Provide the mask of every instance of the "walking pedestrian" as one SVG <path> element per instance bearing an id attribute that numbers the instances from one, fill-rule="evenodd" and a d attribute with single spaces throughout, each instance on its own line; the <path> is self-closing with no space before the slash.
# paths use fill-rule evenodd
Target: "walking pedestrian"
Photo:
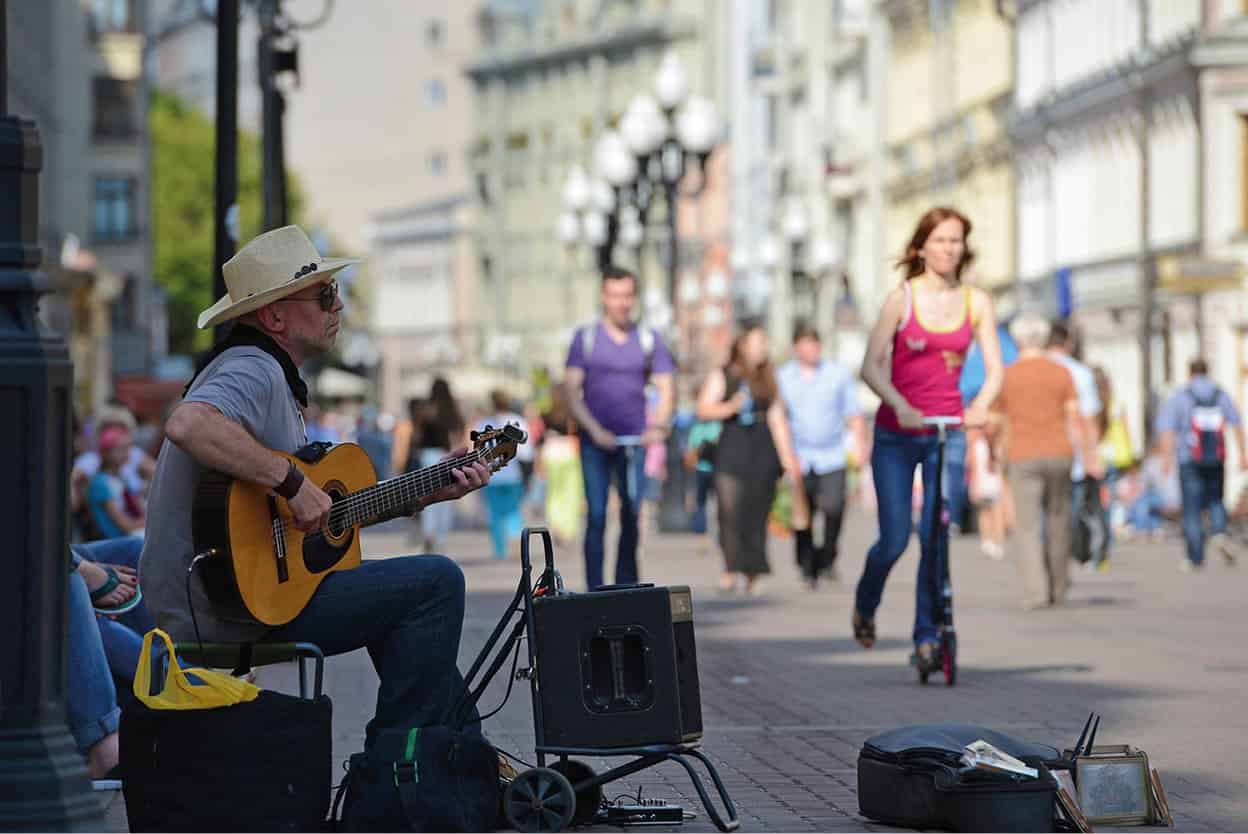
<path id="1" fill-rule="evenodd" d="M 545 509 L 546 523 L 558 543 L 570 542 L 580 532 L 585 501 L 579 452 L 579 440 L 572 429 L 563 387 L 559 385 L 552 388 L 550 399 L 550 409 L 543 417 L 546 428 L 538 462 L 539 474 L 546 482 Z"/>
<path id="2" fill-rule="evenodd" d="M 815 589 L 821 576 L 837 580 L 835 564 L 847 493 L 848 439 L 852 435 L 855 449 L 866 449 L 865 422 L 857 396 L 856 381 L 850 371 L 838 363 L 823 358 L 821 339 L 817 329 L 803 321 L 794 328 L 794 358 L 779 369 L 778 376 L 779 386 L 792 432 L 794 450 L 798 459 L 807 505 L 807 514 L 813 517 L 817 509 L 823 517 L 823 539 L 815 546 L 813 524 L 795 533 L 796 557 L 804 579 L 811 589 Z"/>
<path id="3" fill-rule="evenodd" d="M 1042 317 L 1023 313 L 1012 322 L 1010 331 L 1021 352 L 1017 361 L 1005 370 L 1002 391 L 994 407 L 994 418 L 1000 422 L 1015 505 L 1018 560 L 1024 584 L 1023 607 L 1029 611 L 1063 603 L 1068 583 L 1068 559 L 1071 531 L 1071 465 L 1077 449 L 1086 456 L 1095 456 L 1096 444 L 1080 414 L 1077 393 L 1070 372 L 1045 351 L 1051 325 Z M 1047 521 L 1047 536 L 1042 533 Z"/>
<path id="4" fill-rule="evenodd" d="M 524 473 L 517 457 L 492 475 L 490 482 L 482 489 L 487 509 L 488 522 L 494 558 L 500 560 L 505 558 L 509 550 L 514 550 L 519 541 L 523 528 Z M 477 428 L 482 431 L 488 426 L 499 428 L 508 425 L 515 425 L 528 434 L 528 422 L 512 409 L 510 398 L 504 390 L 496 389 L 489 394 L 493 413 L 479 422 Z"/>
<path id="5" fill-rule="evenodd" d="M 609 266 L 603 271 L 601 288 L 602 318 L 575 331 L 567 357 L 564 382 L 569 409 L 580 428 L 580 454 L 588 516 L 584 545 L 587 584 L 591 590 L 602 585 L 607 502 L 611 481 L 615 480 L 619 500 L 621 525 L 615 572 L 616 584 L 636 583 L 638 576 L 636 557 L 645 456 L 642 446 L 666 440 L 674 401 L 673 386 L 674 360 L 656 331 L 634 321 L 639 286 L 635 273 Z M 645 388 L 653 383 L 659 395 L 653 422 L 647 426 Z"/>
<path id="6" fill-rule="evenodd" d="M 766 551 L 767 521 L 781 474 L 788 474 L 800 506 L 795 507 L 795 528 L 806 526 L 798 512 L 805 509 L 800 466 L 792 449 L 790 428 L 772 365 L 767 356 L 767 335 L 760 324 L 750 323 L 734 340 L 726 367 L 710 371 L 698 395 L 698 419 L 723 423 L 716 447 L 714 482 L 718 515 L 719 540 L 725 563 L 719 588 L 726 592 L 742 589 L 749 594 L 757 593 L 759 577 L 770 572 Z"/>
<path id="7" fill-rule="evenodd" d="M 883 401 L 877 413 L 871 459 L 878 508 L 879 538 L 869 551 L 857 589 L 852 624 L 855 640 L 868 649 L 876 640 L 875 614 L 889 573 L 906 548 L 913 526 L 911 507 L 915 468 L 922 464 L 923 503 L 920 516 L 921 542 L 913 635 L 918 665 L 930 671 L 938 641 L 933 575 L 938 547 L 945 546 L 941 536 L 934 543 L 929 535 L 937 508 L 934 500 L 939 454 L 937 435 L 921 423 L 924 416 L 961 415 L 965 426 L 983 426 L 1001 384 L 1002 366 L 994 308 L 989 294 L 963 284 L 962 275 L 975 256 L 968 244 L 971 222 L 955 209 L 940 206 L 923 214 L 897 266 L 906 270 L 902 284 L 888 295 L 871 333 L 862 369 L 863 380 Z M 985 380 L 975 398 L 964 409 L 958 385 L 965 355 L 975 340 L 984 354 Z"/>
<path id="8" fill-rule="evenodd" d="M 1099 570 L 1107 557 L 1108 537 L 1108 519 L 1100 500 L 1100 485 L 1105 473 L 1099 454 L 1086 454 L 1084 448 L 1076 446 L 1071 470 L 1073 511 L 1071 518 L 1073 529 L 1072 553 L 1079 562 Z M 1092 370 L 1078 359 L 1079 347 L 1075 334 L 1065 321 L 1051 321 L 1049 341 L 1050 356 L 1064 366 L 1071 375 L 1078 397 L 1083 436 L 1094 436 L 1099 444 L 1101 415 L 1104 409 Z"/>
<path id="9" fill-rule="evenodd" d="M 1204 359 L 1196 358 L 1189 365 L 1189 383 L 1176 391 L 1165 402 L 1157 421 L 1157 430 L 1160 438 L 1162 475 L 1170 474 L 1177 458 L 1182 499 L 1182 523 L 1187 555 L 1180 565 L 1185 572 L 1203 567 L 1205 538 L 1203 514 L 1208 511 L 1211 536 L 1208 542 L 1221 553 L 1228 565 L 1235 563 L 1235 555 L 1226 536 L 1227 515 L 1223 500 L 1226 465 L 1226 427 L 1230 427 L 1236 438 L 1242 472 L 1248 457 L 1241 417 L 1230 396 L 1208 377 L 1208 365 Z"/>

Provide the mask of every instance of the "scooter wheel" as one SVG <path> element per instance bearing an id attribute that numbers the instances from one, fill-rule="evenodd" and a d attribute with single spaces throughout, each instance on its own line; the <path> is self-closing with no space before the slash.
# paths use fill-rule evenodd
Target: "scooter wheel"
<path id="1" fill-rule="evenodd" d="M 504 797 L 504 813 L 509 824 L 516 830 L 522 832 L 559 832 L 565 830 L 573 819 L 576 809 L 576 798 L 570 782 L 564 775 L 550 768 L 534 768 L 520 773 L 507 787 Z"/>
<path id="2" fill-rule="evenodd" d="M 943 641 L 942 658 L 942 668 L 946 683 L 949 687 L 955 685 L 957 672 L 957 640 L 955 634 L 946 634 Z"/>

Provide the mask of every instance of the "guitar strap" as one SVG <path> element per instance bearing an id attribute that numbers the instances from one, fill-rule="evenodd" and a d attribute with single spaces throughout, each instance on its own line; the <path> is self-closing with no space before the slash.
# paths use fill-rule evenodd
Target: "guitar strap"
<path id="1" fill-rule="evenodd" d="M 212 361 L 230 348 L 246 346 L 258 348 L 273 357 L 280 365 L 292 394 L 302 407 L 308 407 L 308 387 L 288 353 L 270 337 L 261 331 L 243 323 L 236 323 L 231 329 L 227 336 L 197 359 L 195 373 L 183 391 L 184 398 L 200 374 Z"/>

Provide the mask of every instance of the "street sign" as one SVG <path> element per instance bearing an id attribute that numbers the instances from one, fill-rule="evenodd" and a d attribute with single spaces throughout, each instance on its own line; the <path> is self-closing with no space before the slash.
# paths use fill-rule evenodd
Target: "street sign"
<path id="1" fill-rule="evenodd" d="M 1158 289 L 1178 294 L 1192 294 L 1241 288 L 1245 275 L 1244 263 L 1229 259 L 1213 259 L 1199 256 L 1171 255 L 1157 258 Z"/>

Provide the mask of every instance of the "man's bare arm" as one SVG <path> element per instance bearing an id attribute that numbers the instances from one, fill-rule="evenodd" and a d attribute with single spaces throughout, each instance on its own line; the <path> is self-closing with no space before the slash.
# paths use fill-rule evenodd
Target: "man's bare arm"
<path id="1" fill-rule="evenodd" d="M 583 399 L 584 370 L 580 368 L 569 367 L 565 369 L 564 388 L 569 410 L 579 426 L 591 436 L 599 446 L 614 445 L 614 437 L 593 417 Z M 605 443 L 609 439 L 611 443 Z"/>
<path id="2" fill-rule="evenodd" d="M 166 436 L 204 467 L 222 472 L 234 478 L 249 481 L 268 488 L 277 487 L 286 477 L 290 468 L 287 460 L 256 441 L 242 425 L 224 415 L 214 407 L 205 403 L 193 402 L 180 404 L 167 419 Z"/>

